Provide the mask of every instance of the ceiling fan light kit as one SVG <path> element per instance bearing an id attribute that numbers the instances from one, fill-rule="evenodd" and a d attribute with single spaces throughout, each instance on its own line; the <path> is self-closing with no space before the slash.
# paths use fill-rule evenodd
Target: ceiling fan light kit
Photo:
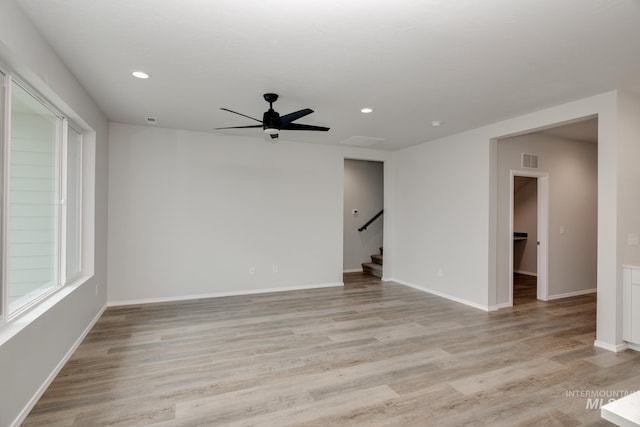
<path id="1" fill-rule="evenodd" d="M 314 110 L 307 108 L 282 116 L 273 109 L 273 104 L 278 98 L 278 94 L 272 93 L 267 93 L 262 96 L 269 104 L 269 109 L 263 115 L 263 119 L 259 120 L 249 116 L 223 107 L 222 110 L 230 112 L 250 119 L 262 124 L 259 125 L 253 125 L 215 128 L 216 130 L 227 129 L 256 128 L 262 127 L 264 132 L 270 135 L 272 139 L 278 138 L 280 130 L 295 130 L 318 131 L 327 131 L 331 128 L 318 126 L 293 123 L 296 120 L 312 113 Z"/>

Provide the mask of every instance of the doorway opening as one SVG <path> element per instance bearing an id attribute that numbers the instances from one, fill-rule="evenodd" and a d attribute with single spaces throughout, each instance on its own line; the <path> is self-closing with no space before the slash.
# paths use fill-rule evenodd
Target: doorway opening
<path id="1" fill-rule="evenodd" d="M 511 170 L 510 223 L 510 235 L 514 237 L 510 252 L 509 290 L 509 305 L 530 301 L 534 299 L 547 300 L 548 296 L 548 255 L 547 251 L 548 231 L 548 175 L 544 173 Z"/>
<path id="2" fill-rule="evenodd" d="M 378 279 L 382 278 L 383 266 L 384 196 L 384 162 L 375 161 L 344 159 L 344 192 L 343 215 L 343 274 L 362 274 Z"/>
<path id="3" fill-rule="evenodd" d="M 545 301 L 577 296 L 597 292 L 598 241 L 597 234 L 598 212 L 598 124 L 597 117 L 586 117 L 580 120 L 530 132 L 500 138 L 496 145 L 496 156 L 497 210 L 496 217 L 497 243 L 496 308 L 514 306 L 514 272 L 535 277 L 535 299 Z M 518 218 L 519 208 L 513 204 L 521 194 L 516 194 L 516 190 L 522 190 L 528 183 L 529 198 L 536 191 L 534 199 L 538 204 L 534 210 L 537 214 L 535 231 L 520 230 L 523 226 Z M 527 253 L 530 257 L 531 263 L 523 262 Z"/>

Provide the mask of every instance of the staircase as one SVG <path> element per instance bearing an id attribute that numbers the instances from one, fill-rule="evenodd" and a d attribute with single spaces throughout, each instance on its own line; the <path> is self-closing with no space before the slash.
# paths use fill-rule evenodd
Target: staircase
<path id="1" fill-rule="evenodd" d="M 371 263 L 362 263 L 363 272 L 382 279 L 383 269 L 382 267 L 383 263 L 383 247 L 379 247 L 380 254 L 371 255 Z"/>

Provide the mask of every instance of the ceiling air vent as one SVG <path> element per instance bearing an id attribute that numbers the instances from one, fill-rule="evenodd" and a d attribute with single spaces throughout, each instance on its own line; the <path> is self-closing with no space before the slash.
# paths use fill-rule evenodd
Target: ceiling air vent
<path id="1" fill-rule="evenodd" d="M 342 144 L 360 147 L 370 147 L 381 143 L 385 141 L 384 139 L 374 137 L 362 136 L 352 136 L 339 143 Z"/>
<path id="2" fill-rule="evenodd" d="M 522 167 L 524 168 L 528 168 L 537 169 L 538 167 L 538 156 L 533 154 L 522 153 Z"/>

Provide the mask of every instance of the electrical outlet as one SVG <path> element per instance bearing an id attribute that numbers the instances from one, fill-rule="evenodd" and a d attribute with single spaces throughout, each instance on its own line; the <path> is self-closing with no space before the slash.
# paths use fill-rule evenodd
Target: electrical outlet
<path id="1" fill-rule="evenodd" d="M 278 265 L 273 265 L 272 268 L 272 272 L 274 273 L 278 273 L 279 269 Z"/>
<path id="2" fill-rule="evenodd" d="M 254 275 L 256 272 L 256 268 L 253 266 L 249 268 L 249 273 L 250 275 Z"/>

